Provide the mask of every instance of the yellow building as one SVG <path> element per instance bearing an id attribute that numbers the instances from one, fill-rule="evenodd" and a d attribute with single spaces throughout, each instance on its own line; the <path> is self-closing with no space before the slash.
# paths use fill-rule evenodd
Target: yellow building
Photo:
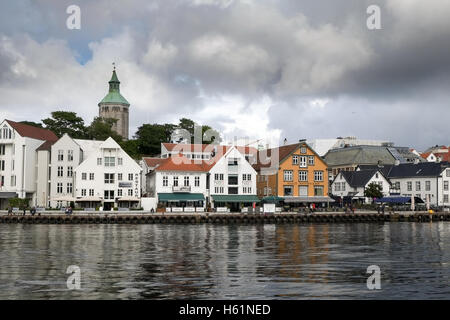
<path id="1" fill-rule="evenodd" d="M 268 196 L 274 196 L 283 197 L 286 203 L 302 204 L 311 203 L 323 203 L 334 202 L 328 195 L 328 168 L 325 162 L 309 145 L 304 142 L 300 142 L 295 144 L 287 145 L 271 149 L 263 150 L 258 153 L 258 160 L 254 167 L 258 174 L 257 181 L 257 191 L 260 198 Z"/>

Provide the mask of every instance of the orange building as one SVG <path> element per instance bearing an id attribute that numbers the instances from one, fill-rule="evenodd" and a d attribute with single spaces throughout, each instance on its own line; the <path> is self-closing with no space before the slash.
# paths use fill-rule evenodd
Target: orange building
<path id="1" fill-rule="evenodd" d="M 274 196 L 283 197 L 286 203 L 321 203 L 334 202 L 328 195 L 328 168 L 325 162 L 309 145 L 304 142 L 300 142 L 295 144 L 287 145 L 265 150 L 258 152 L 258 157 L 257 162 L 254 167 L 258 174 L 257 181 L 257 191 L 260 198 L 267 196 Z"/>

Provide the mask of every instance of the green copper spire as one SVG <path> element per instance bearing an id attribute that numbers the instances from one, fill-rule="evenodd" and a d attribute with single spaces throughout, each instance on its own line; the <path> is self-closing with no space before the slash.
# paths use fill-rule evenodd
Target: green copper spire
<path id="1" fill-rule="evenodd" d="M 128 101 L 120 94 L 120 82 L 118 79 L 115 68 L 115 64 L 113 64 L 114 68 L 111 79 L 109 82 L 109 91 L 107 95 L 103 99 L 100 103 L 100 104 L 105 103 L 109 103 L 113 104 L 115 103 L 120 104 L 124 104 L 129 105 Z"/>

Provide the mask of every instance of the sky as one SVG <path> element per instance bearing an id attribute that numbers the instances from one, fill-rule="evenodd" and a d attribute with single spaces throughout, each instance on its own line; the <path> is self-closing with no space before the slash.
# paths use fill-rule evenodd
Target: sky
<path id="1" fill-rule="evenodd" d="M 0 14 L 0 119 L 39 121 L 50 116 L 53 110 L 75 111 L 89 124 L 98 113 L 98 102 L 106 95 L 114 61 L 123 96 L 130 102 L 130 137 L 143 123 L 178 123 L 178 119 L 186 117 L 218 129 L 226 140 L 240 138 L 274 144 L 287 140 L 293 143 L 301 139 L 331 138 L 353 136 L 363 139 L 382 139 L 423 150 L 435 144 L 449 145 L 450 93 L 450 0 L 318 0 L 312 1 L 284 0 L 130 0 L 114 1 L 106 0 L 86 1 L 17 0 L 3 2 Z M 381 29 L 371 30 L 367 27 L 368 5 L 379 5 Z M 68 29 L 66 23 L 70 15 L 66 11 L 70 5 L 78 5 L 81 11 L 80 29 Z"/>

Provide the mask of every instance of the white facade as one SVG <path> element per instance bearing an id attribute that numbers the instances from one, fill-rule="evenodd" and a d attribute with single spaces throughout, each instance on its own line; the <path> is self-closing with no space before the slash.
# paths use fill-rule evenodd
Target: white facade
<path id="1" fill-rule="evenodd" d="M 409 197 L 413 195 L 420 198 L 426 203 L 426 197 L 428 196 L 432 205 L 450 207 L 450 168 L 445 168 L 439 176 L 421 177 L 415 177 L 393 178 L 390 179 L 392 183 L 393 191 L 401 196 Z"/>
<path id="2" fill-rule="evenodd" d="M 234 147 L 231 147 L 217 162 L 209 171 L 210 181 L 209 196 L 218 195 L 257 195 L 256 182 L 256 176 L 257 174 L 255 170 L 245 158 L 245 156 Z"/>
<path id="3" fill-rule="evenodd" d="M 8 199 L 17 197 L 22 198 L 28 198 L 32 199 L 31 203 L 33 206 L 36 202 L 36 168 L 37 156 L 36 149 L 46 141 L 20 135 L 5 119 L 0 125 L 0 208 L 3 209 L 8 206 Z"/>
<path id="4" fill-rule="evenodd" d="M 94 149 L 75 170 L 75 196 L 82 207 L 103 206 L 105 210 L 117 207 L 127 206 L 131 204 L 136 208 L 139 204 L 141 185 L 141 167 L 111 138 L 109 138 Z"/>
<path id="5" fill-rule="evenodd" d="M 366 203 L 372 201 L 364 196 L 364 191 L 371 183 L 375 183 L 380 185 L 382 189 L 383 196 L 389 195 L 391 183 L 378 171 L 376 171 L 370 179 L 366 182 L 364 186 L 352 187 L 345 178 L 343 172 L 339 173 L 334 180 L 331 185 L 331 191 L 334 196 L 346 197 L 347 196 L 352 196 L 355 198 L 364 198 Z"/>

